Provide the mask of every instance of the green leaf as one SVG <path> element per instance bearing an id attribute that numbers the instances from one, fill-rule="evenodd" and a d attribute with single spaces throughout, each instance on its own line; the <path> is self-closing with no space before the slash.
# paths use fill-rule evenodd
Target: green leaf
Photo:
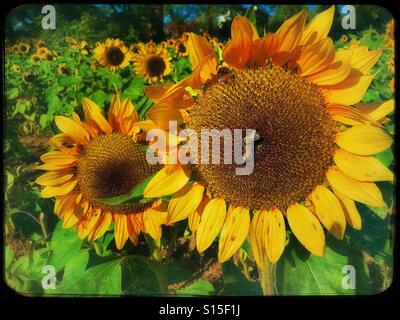
<path id="1" fill-rule="evenodd" d="M 9 266 L 10 266 L 12 261 L 14 257 L 14 252 L 10 246 L 5 246 L 5 262 L 4 266 L 6 270 Z"/>
<path id="2" fill-rule="evenodd" d="M 121 267 L 120 265 L 121 259 L 116 259 L 109 262 L 96 265 L 88 269 L 79 277 L 75 278 L 75 281 L 70 282 L 60 288 L 60 289 L 64 294 L 85 295 L 121 295 Z"/>
<path id="3" fill-rule="evenodd" d="M 7 99 L 11 100 L 17 98 L 19 94 L 19 92 L 18 88 L 15 87 L 13 88 L 8 91 L 7 92 Z"/>
<path id="4" fill-rule="evenodd" d="M 83 79 L 79 76 L 75 76 L 61 75 L 59 78 L 58 82 L 60 86 L 65 87 L 67 87 L 76 84 L 80 84 L 82 80 Z"/>
<path id="5" fill-rule="evenodd" d="M 176 294 L 179 296 L 192 296 L 207 295 L 211 295 L 215 293 L 215 291 L 213 285 L 208 281 L 200 279 L 201 280 L 198 280 L 192 284 L 184 288 L 176 290 Z"/>
<path id="6" fill-rule="evenodd" d="M 130 193 L 127 194 L 106 199 L 98 200 L 101 202 L 110 205 L 117 205 L 131 203 L 145 203 L 153 201 L 152 199 L 147 199 L 143 198 L 144 189 L 153 177 L 156 174 L 153 174 L 145 179 L 133 188 Z"/>
<path id="7" fill-rule="evenodd" d="M 108 99 L 108 95 L 103 91 L 101 90 L 97 90 L 88 97 L 95 102 L 99 106 L 103 106 L 105 101 Z"/>
<path id="8" fill-rule="evenodd" d="M 254 8 L 254 6 L 250 6 L 246 11 L 245 16 L 251 21 L 254 26 L 256 26 L 256 16 Z"/>
<path id="9" fill-rule="evenodd" d="M 375 157 L 380 161 L 386 166 L 388 167 L 392 162 L 394 158 L 393 153 L 391 148 L 389 148 L 377 154 L 375 154 Z"/>
<path id="10" fill-rule="evenodd" d="M 249 282 L 237 267 L 232 261 L 228 261 L 222 264 L 223 278 L 224 280 L 223 295 L 233 295 L 237 296 L 242 295 L 248 296 L 255 295 L 262 295 L 260 284 L 257 282 Z"/>
<path id="11" fill-rule="evenodd" d="M 66 263 L 64 270 L 62 285 L 64 287 L 73 286 L 77 279 L 82 278 L 85 272 L 85 270 L 89 260 L 89 252 L 86 250 L 82 250 Z"/>
<path id="12" fill-rule="evenodd" d="M 72 229 L 63 229 L 60 221 L 56 227 L 53 233 L 50 246 L 52 251 L 52 254 L 50 258 L 49 264 L 53 265 L 57 271 L 64 267 L 66 263 L 74 257 L 78 253 L 80 249 L 82 244 L 82 240 L 78 236 L 77 232 Z"/>
<path id="13" fill-rule="evenodd" d="M 360 250 L 358 250 L 346 240 L 338 240 L 326 233 L 326 254 L 322 257 L 315 256 L 306 251 L 292 235 L 288 246 L 286 247 L 283 255 L 278 262 L 276 268 L 276 290 L 278 295 L 310 295 L 355 294 L 359 292 L 365 292 L 369 286 L 368 279 L 365 274 L 365 266 L 362 259 Z M 342 287 L 343 278 L 348 274 L 341 270 L 347 265 L 354 266 L 356 274 L 356 289 L 347 289 Z"/>
<path id="14" fill-rule="evenodd" d="M 123 99 L 128 98 L 131 100 L 135 100 L 139 97 L 144 95 L 144 79 L 141 77 L 137 76 L 132 79 L 132 80 L 128 86 L 129 87 L 122 92 L 122 97 Z"/>

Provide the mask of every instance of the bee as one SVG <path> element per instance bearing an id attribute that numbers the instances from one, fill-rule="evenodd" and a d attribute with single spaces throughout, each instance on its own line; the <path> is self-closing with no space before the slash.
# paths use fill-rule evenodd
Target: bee
<path id="1" fill-rule="evenodd" d="M 217 82 L 224 82 L 230 79 L 233 79 L 235 76 L 232 72 L 228 67 L 219 67 L 217 71 Z"/>

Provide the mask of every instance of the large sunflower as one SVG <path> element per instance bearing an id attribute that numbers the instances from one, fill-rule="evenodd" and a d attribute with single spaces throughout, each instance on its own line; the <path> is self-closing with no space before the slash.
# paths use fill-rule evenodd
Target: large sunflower
<path id="1" fill-rule="evenodd" d="M 99 43 L 93 51 L 94 54 L 99 64 L 109 68 L 109 70 L 113 72 L 118 69 L 126 67 L 132 59 L 132 54 L 120 39 L 112 39 L 108 38 L 104 43 Z"/>
<path id="2" fill-rule="evenodd" d="M 48 171 L 36 179 L 36 183 L 44 187 L 40 193 L 43 198 L 55 198 L 54 212 L 63 221 L 63 228 L 75 227 L 81 239 L 88 237 L 88 241 L 93 241 L 102 236 L 113 222 L 116 247 L 120 250 L 129 238 L 133 243 L 137 243 L 140 232 L 145 230 L 155 238 L 161 237 L 161 228 L 157 221 L 158 217 L 166 215 L 163 202 L 159 201 L 145 203 L 125 204 L 118 204 L 112 205 L 101 200 L 128 193 L 132 188 L 155 172 L 158 166 L 148 165 L 140 138 L 139 129 L 135 126 L 138 116 L 131 102 L 127 99 L 121 102 L 117 94 L 112 100 L 107 120 L 102 114 L 98 106 L 91 100 L 83 98 L 83 111 L 86 119 L 82 122 L 77 114 L 73 113 L 72 119 L 62 116 L 56 116 L 55 123 L 62 132 L 52 137 L 48 143 L 55 149 L 40 156 L 43 163 L 36 168 Z"/>
<path id="3" fill-rule="evenodd" d="M 325 252 L 325 236 L 323 226 L 338 239 L 343 239 L 347 224 L 360 230 L 362 223 L 355 201 L 374 207 L 384 207 L 384 201 L 375 181 L 393 181 L 393 173 L 373 156 L 391 146 L 393 140 L 384 130 L 381 123 L 394 108 L 394 100 L 367 105 L 360 102 L 373 77 L 368 73 L 379 58 L 381 50 L 369 51 L 366 47 L 353 46 L 336 52 L 328 34 L 334 17 L 334 5 L 305 24 L 306 13 L 302 11 L 287 20 L 277 31 L 260 38 L 250 20 L 239 16 L 235 17 L 231 29 L 232 37 L 222 52 L 224 67 L 219 66 L 214 51 L 205 38 L 191 33 L 188 43 L 189 57 L 194 70 L 189 77 L 173 85 L 161 85 L 146 88 L 146 93 L 156 103 L 149 112 L 147 128 L 165 126 L 161 119 L 153 115 L 162 110 L 169 115 L 183 108 L 188 114 L 178 119 L 200 135 L 201 129 L 256 129 L 254 158 L 255 166 L 252 175 L 235 175 L 236 165 L 199 163 L 190 165 L 168 165 L 156 174 L 145 189 L 145 196 L 150 198 L 174 194 L 168 208 L 167 225 L 188 218 L 190 229 L 195 233 L 198 252 L 202 252 L 210 246 L 219 234 L 219 261 L 224 262 L 236 252 L 249 235 L 256 263 L 261 270 L 265 270 L 266 262 L 276 263 L 284 251 L 286 243 L 286 220 L 293 234 L 308 251 L 321 257 Z M 190 176 L 197 182 L 191 183 Z"/>
<path id="4" fill-rule="evenodd" d="M 144 45 L 137 46 L 137 53 L 135 54 L 133 59 L 136 73 L 142 76 L 147 82 L 152 83 L 162 81 L 164 76 L 168 75 L 172 69 L 171 58 L 168 53 L 167 48 L 162 46 L 158 46 L 152 41 Z"/>

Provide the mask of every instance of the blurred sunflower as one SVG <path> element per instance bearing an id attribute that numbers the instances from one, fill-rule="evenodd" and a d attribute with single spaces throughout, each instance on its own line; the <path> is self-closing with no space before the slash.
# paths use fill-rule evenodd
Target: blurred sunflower
<path id="1" fill-rule="evenodd" d="M 93 51 L 96 58 L 100 65 L 107 67 L 109 70 L 113 72 L 119 69 L 126 67 L 132 59 L 132 54 L 124 44 L 122 40 L 108 38 L 104 43 L 100 43 Z"/>
<path id="2" fill-rule="evenodd" d="M 45 42 L 42 40 L 40 40 L 36 42 L 35 47 L 38 49 L 44 47 L 45 47 Z"/>
<path id="3" fill-rule="evenodd" d="M 176 40 L 174 38 L 171 38 L 167 39 L 167 46 L 170 47 L 174 47 L 176 43 Z"/>
<path id="4" fill-rule="evenodd" d="M 388 23 L 386 27 L 386 31 L 385 35 L 386 41 L 386 45 L 391 48 L 395 47 L 394 46 L 394 19 L 391 19 Z"/>
<path id="5" fill-rule="evenodd" d="M 12 70 L 17 73 L 21 72 L 21 69 L 19 65 L 15 64 L 12 65 Z"/>
<path id="6" fill-rule="evenodd" d="M 75 47 L 78 45 L 78 41 L 74 38 L 70 36 L 67 36 L 66 39 L 67 42 L 70 46 Z"/>
<path id="7" fill-rule="evenodd" d="M 90 51 L 89 47 L 86 41 L 81 41 L 79 45 L 79 48 L 82 54 L 84 55 L 88 55 Z"/>
<path id="8" fill-rule="evenodd" d="M 176 42 L 175 48 L 176 52 L 180 58 L 181 57 L 188 56 L 188 53 L 187 42 L 182 39 L 178 39 Z"/>
<path id="9" fill-rule="evenodd" d="M 87 238 L 91 242 L 102 236 L 113 222 L 116 247 L 120 250 L 129 238 L 133 243 L 137 243 L 140 232 L 148 228 L 154 237 L 154 230 L 161 233 L 161 229 L 156 220 L 166 215 L 164 202 L 159 201 L 144 203 L 111 205 L 105 203 L 101 200 L 128 193 L 133 187 L 156 171 L 158 166 L 149 165 L 146 159 L 146 152 L 143 148 L 139 131 L 135 124 L 138 119 L 138 115 L 131 102 L 127 99 L 122 102 L 117 94 L 112 99 L 107 120 L 98 107 L 93 101 L 83 98 L 83 111 L 86 119 L 82 122 L 77 114 L 73 112 L 72 119 L 62 116 L 55 116 L 56 126 L 63 132 L 52 137 L 49 142 L 55 150 L 43 154 L 40 159 L 44 163 L 35 168 L 48 171 L 34 181 L 45 188 L 40 191 L 43 198 L 55 198 L 54 212 L 62 221 L 63 228 L 75 227 L 81 239 Z"/>
<path id="10" fill-rule="evenodd" d="M 57 73 L 61 75 L 64 74 L 69 74 L 70 72 L 70 70 L 67 64 L 65 63 L 60 63 L 57 68 Z"/>
<path id="11" fill-rule="evenodd" d="M 145 130 L 154 127 L 162 127 L 165 120 L 154 115 L 161 110 L 172 119 L 177 110 L 185 109 L 186 115 L 177 119 L 199 135 L 202 129 L 254 129 L 254 172 L 249 175 L 236 175 L 236 164 L 203 164 L 201 159 L 192 165 L 168 164 L 154 176 L 145 189 L 145 197 L 152 198 L 173 194 L 164 223 L 169 224 L 188 218 L 189 228 L 195 233 L 197 249 L 200 253 L 208 248 L 220 233 L 218 260 L 223 263 L 236 252 L 249 235 L 255 260 L 260 270 L 265 270 L 266 261 L 277 262 L 284 250 L 286 243 L 285 218 L 293 234 L 308 251 L 321 257 L 325 252 L 325 235 L 322 225 L 336 238 L 343 239 L 347 224 L 358 230 L 363 225 L 355 201 L 374 207 L 384 207 L 384 201 L 375 181 L 393 181 L 393 173 L 373 156 L 391 147 L 392 139 L 384 130 L 381 123 L 394 108 L 394 100 L 371 104 L 359 103 L 374 78 L 368 73 L 380 56 L 381 50 L 370 51 L 365 47 L 352 46 L 336 52 L 328 35 L 334 16 L 334 5 L 305 24 L 306 12 L 302 11 L 285 21 L 277 31 L 260 38 L 251 22 L 244 17 L 236 16 L 231 25 L 231 39 L 223 50 L 224 67 L 219 66 L 214 50 L 203 37 L 191 33 L 188 43 L 189 56 L 193 69 L 192 75 L 175 84 L 146 87 L 146 94 L 156 103 L 148 113 L 149 121 L 137 124 Z M 188 87 L 197 94 L 195 100 L 188 91 Z M 195 183 L 188 182 L 191 176 L 197 179 Z M 224 151 L 221 143 L 221 158 Z"/>
<path id="12" fill-rule="evenodd" d="M 18 51 L 23 54 L 27 54 L 29 52 L 30 48 L 29 44 L 22 42 L 21 42 L 18 47 Z"/>
<path id="13" fill-rule="evenodd" d="M 133 53 L 131 54 L 135 54 L 139 53 L 140 48 L 144 46 L 145 46 L 145 44 L 141 42 L 139 43 L 135 43 L 131 45 L 130 44 L 129 50 Z"/>
<path id="14" fill-rule="evenodd" d="M 36 54 L 32 54 L 34 55 L 31 55 L 30 60 L 31 62 L 35 62 L 40 61 L 40 57 Z"/>
<path id="15" fill-rule="evenodd" d="M 138 52 L 134 55 L 133 59 L 136 73 L 142 76 L 147 82 L 152 83 L 160 81 L 163 81 L 163 77 L 167 75 L 171 72 L 172 68 L 171 59 L 166 48 L 159 46 L 153 46 L 154 41 L 149 43 L 139 47 Z"/>
<path id="16" fill-rule="evenodd" d="M 339 41 L 346 42 L 348 41 L 348 39 L 347 35 L 342 35 L 339 40 Z"/>
<path id="17" fill-rule="evenodd" d="M 51 56 L 51 53 L 49 49 L 45 47 L 40 47 L 39 49 L 38 47 L 36 54 L 39 58 L 41 60 L 48 60 L 48 57 Z"/>
<path id="18" fill-rule="evenodd" d="M 15 45 L 11 46 L 11 52 L 15 53 L 19 53 L 19 45 L 17 44 L 13 44 Z"/>
<path id="19" fill-rule="evenodd" d="M 392 93 L 394 93 L 395 89 L 395 82 L 393 77 L 389 82 L 389 86 Z"/>
<path id="20" fill-rule="evenodd" d="M 35 76 L 30 72 L 27 72 L 22 74 L 22 79 L 24 83 L 28 84 L 32 84 L 35 80 Z"/>

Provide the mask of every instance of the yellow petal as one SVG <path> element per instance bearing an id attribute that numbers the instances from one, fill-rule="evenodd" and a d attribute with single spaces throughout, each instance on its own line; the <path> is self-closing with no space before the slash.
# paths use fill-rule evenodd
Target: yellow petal
<path id="1" fill-rule="evenodd" d="M 128 238 L 127 219 L 127 215 L 125 214 L 114 214 L 114 231 L 115 243 L 118 250 L 121 250 L 125 244 Z"/>
<path id="2" fill-rule="evenodd" d="M 212 243 L 220 231 L 224 223 L 226 215 L 226 204 L 224 200 L 219 198 L 217 198 L 210 201 L 205 208 L 198 226 L 196 236 L 196 242 L 197 250 L 201 253 L 209 247 Z"/>
<path id="3" fill-rule="evenodd" d="M 38 184 L 43 186 L 47 185 L 54 186 L 64 183 L 71 179 L 74 175 L 71 171 L 67 169 L 68 170 L 51 171 L 44 174 L 38 177 L 35 181 Z"/>
<path id="4" fill-rule="evenodd" d="M 91 100 L 87 98 L 83 98 L 82 103 L 86 121 L 91 125 L 96 125 L 99 129 L 108 134 L 112 132 L 112 128 L 103 115 L 100 110 L 96 103 Z"/>
<path id="5" fill-rule="evenodd" d="M 128 235 L 130 240 L 136 245 L 138 241 L 138 238 L 140 234 L 141 229 L 138 222 L 138 217 L 141 216 L 141 220 L 143 218 L 143 214 L 139 213 L 140 214 L 136 213 L 132 214 L 129 214 L 128 217 L 128 225 L 127 223 L 128 229 Z"/>
<path id="6" fill-rule="evenodd" d="M 394 100 L 392 99 L 387 101 L 374 103 L 367 104 L 363 103 L 359 103 L 355 105 L 356 108 L 362 112 L 367 113 L 369 116 L 378 121 L 382 119 L 389 114 L 393 112 L 395 107 Z"/>
<path id="7" fill-rule="evenodd" d="M 300 43 L 303 34 L 305 18 L 306 18 L 306 11 L 302 9 L 302 11 L 288 19 L 283 23 L 276 33 L 277 40 L 279 44 L 279 51 L 283 51 L 291 53 Z"/>
<path id="8" fill-rule="evenodd" d="M 68 181 L 59 185 L 54 186 L 50 186 L 48 185 L 43 188 L 41 192 L 41 197 L 45 198 L 49 198 L 57 196 L 59 196 L 67 194 L 73 190 L 76 187 L 77 183 L 77 179 L 72 179 Z"/>
<path id="9" fill-rule="evenodd" d="M 83 213 L 82 212 L 82 208 L 80 208 L 76 207 L 75 210 L 66 212 L 63 216 L 63 220 L 62 227 L 65 229 L 71 228 L 77 224 L 81 218 Z"/>
<path id="10" fill-rule="evenodd" d="M 145 86 L 144 88 L 145 94 L 152 100 L 156 102 L 162 98 L 165 94 L 173 85 L 171 84 L 159 84 L 161 85 Z"/>
<path id="11" fill-rule="evenodd" d="M 188 184 L 176 193 L 174 195 L 169 203 L 168 208 L 168 213 L 167 220 L 166 224 L 169 225 L 175 222 L 186 219 L 191 213 L 195 212 L 201 201 L 203 197 L 204 187 L 197 183 L 192 184 L 194 185 Z"/>
<path id="12" fill-rule="evenodd" d="M 205 193 L 199 205 L 195 211 L 189 215 L 188 221 L 189 229 L 193 232 L 195 232 L 197 229 L 200 221 L 202 213 L 203 215 L 204 209 L 206 207 L 210 200 L 210 197 L 206 194 Z"/>
<path id="13" fill-rule="evenodd" d="M 316 15 L 307 25 L 303 33 L 302 37 L 301 44 L 306 45 L 310 45 L 318 41 L 323 38 L 327 37 L 331 27 L 333 21 L 335 8 L 333 4 L 330 8 Z"/>
<path id="14" fill-rule="evenodd" d="M 164 203 L 160 203 L 159 205 L 151 208 L 144 211 L 143 218 L 144 228 L 145 232 L 149 234 L 152 238 L 156 240 L 160 240 L 162 235 L 162 230 L 161 225 L 165 223 L 167 215 L 166 205 Z"/>
<path id="15" fill-rule="evenodd" d="M 325 187 L 320 185 L 316 187 L 314 191 L 311 193 L 310 198 L 313 203 L 315 210 L 316 215 L 322 223 L 332 235 L 339 239 L 343 239 L 344 233 L 345 233 L 346 223 L 345 216 L 341 205 L 339 201 L 333 193 Z"/>
<path id="16" fill-rule="evenodd" d="M 177 125 L 181 124 L 183 120 L 182 115 L 179 109 L 174 107 L 174 105 L 170 104 L 168 100 L 165 99 L 158 103 L 153 106 L 147 113 L 147 117 L 155 123 L 157 127 L 167 131 L 169 128 L 170 121 L 176 121 Z"/>
<path id="17" fill-rule="evenodd" d="M 40 158 L 44 163 L 47 163 L 61 166 L 62 165 L 69 165 L 75 163 L 77 159 L 75 156 L 59 151 L 51 151 L 42 155 Z"/>
<path id="18" fill-rule="evenodd" d="M 351 63 L 353 68 L 358 70 L 365 75 L 369 74 L 370 69 L 372 68 L 379 59 L 379 58 L 383 50 L 380 49 L 369 51 L 367 46 L 352 45 L 349 51 L 351 51 L 352 55 Z"/>
<path id="19" fill-rule="evenodd" d="M 250 242 L 255 262 L 260 270 L 265 270 L 266 264 L 266 252 L 265 245 L 267 234 L 268 227 L 267 220 L 267 211 L 259 210 L 254 215 L 251 224 L 249 233 L 250 237 Z"/>
<path id="20" fill-rule="evenodd" d="M 214 53 L 214 51 L 211 46 L 209 42 L 203 37 L 195 34 L 191 32 L 187 43 L 187 45 L 189 58 L 191 62 L 193 69 L 197 67 L 202 59 L 207 56 Z"/>
<path id="21" fill-rule="evenodd" d="M 352 178 L 356 179 L 356 180 L 373 182 L 374 181 L 393 181 L 394 177 L 393 173 L 384 165 L 380 161 L 374 157 L 368 156 L 358 156 L 348 152 L 342 149 L 338 149 L 334 155 L 334 160 L 338 168 L 343 172 Z"/>
<path id="22" fill-rule="evenodd" d="M 171 171 L 168 167 L 165 167 L 158 172 L 150 181 L 147 185 L 144 191 L 144 197 L 149 198 L 156 198 L 172 194 L 176 192 L 182 188 L 189 180 L 191 172 L 187 168 L 180 165 L 175 165 Z"/>
<path id="23" fill-rule="evenodd" d="M 334 47 L 333 42 L 330 38 L 324 38 L 314 44 L 315 45 L 305 47 L 299 56 L 296 62 L 299 67 L 299 74 L 303 76 L 308 76 L 315 73 L 319 72 L 327 68 L 333 61 L 335 57 L 335 51 Z"/>
<path id="24" fill-rule="evenodd" d="M 362 224 L 361 216 L 360 215 L 358 211 L 354 201 L 344 195 L 338 191 L 334 189 L 333 190 L 342 205 L 347 223 L 355 229 L 357 230 L 361 230 Z"/>
<path id="25" fill-rule="evenodd" d="M 89 234 L 88 239 L 90 241 L 94 241 L 104 235 L 104 234 L 108 229 L 112 221 L 112 214 L 109 212 L 102 212 L 96 224 L 93 228 L 92 232 Z"/>
<path id="26" fill-rule="evenodd" d="M 318 85 L 324 86 L 325 85 L 334 85 L 339 83 L 345 80 L 349 75 L 351 71 L 351 52 L 337 52 L 334 60 L 331 65 L 317 73 L 315 73 L 307 78 L 312 82 Z"/>
<path id="27" fill-rule="evenodd" d="M 352 153 L 360 155 L 371 155 L 376 154 L 385 150 L 391 146 L 392 142 L 392 138 L 381 129 L 371 125 L 367 124 L 360 124 L 352 127 L 343 132 L 337 133 L 335 140 L 337 144 L 343 149 Z"/>
<path id="28" fill-rule="evenodd" d="M 250 220 L 249 209 L 240 207 L 236 207 L 227 214 L 226 220 L 222 228 L 219 242 L 218 257 L 219 262 L 222 263 L 228 260 L 241 246 L 247 237 L 250 225 Z"/>
<path id="29" fill-rule="evenodd" d="M 73 120 L 63 116 L 56 116 L 55 118 L 55 122 L 58 128 L 73 139 L 78 143 L 84 145 L 85 145 L 89 142 L 90 138 L 88 133 L 84 128 L 74 121 Z"/>
<path id="30" fill-rule="evenodd" d="M 243 68 L 247 63 L 250 56 L 251 52 L 253 37 L 253 28 L 250 21 L 246 17 L 236 16 L 233 21 L 231 27 L 231 39 L 223 50 L 222 57 L 225 62 L 234 69 L 239 70 Z"/>
<path id="31" fill-rule="evenodd" d="M 285 222 L 282 213 L 277 209 L 272 209 L 274 210 L 267 211 L 265 216 L 266 220 L 266 232 L 264 236 L 264 241 L 265 251 L 269 260 L 273 263 L 277 262 L 281 256 L 284 250 L 286 243 L 286 233 Z"/>
<path id="32" fill-rule="evenodd" d="M 348 176 L 335 167 L 331 167 L 327 172 L 327 177 L 328 181 L 332 188 L 338 191 L 346 196 L 351 199 L 365 204 L 374 207 L 383 207 L 384 203 L 381 192 L 375 183 L 369 182 L 364 182 L 356 180 Z"/>
<path id="33" fill-rule="evenodd" d="M 101 209 L 97 209 L 87 213 L 84 217 L 79 223 L 78 230 L 78 234 L 81 240 L 85 238 L 92 232 L 93 232 L 95 226 L 101 215 Z"/>
<path id="34" fill-rule="evenodd" d="M 370 84 L 373 78 L 373 77 L 364 75 L 359 71 L 353 68 L 347 79 L 335 85 L 326 87 L 322 90 L 328 103 L 336 104 L 351 105 L 358 103 L 362 99 Z"/>
<path id="35" fill-rule="evenodd" d="M 307 208 L 299 204 L 294 204 L 287 209 L 287 219 L 290 227 L 292 231 L 296 237 L 305 248 L 312 253 L 318 256 L 323 256 L 325 253 L 325 237 L 324 232 L 316 216 L 311 213 Z"/>
<path id="36" fill-rule="evenodd" d="M 328 105 L 328 112 L 333 120 L 349 125 L 353 125 L 367 123 L 373 124 L 375 126 L 381 127 L 381 125 L 373 118 L 368 114 L 363 112 L 356 108 L 348 106 L 340 105 Z"/>

